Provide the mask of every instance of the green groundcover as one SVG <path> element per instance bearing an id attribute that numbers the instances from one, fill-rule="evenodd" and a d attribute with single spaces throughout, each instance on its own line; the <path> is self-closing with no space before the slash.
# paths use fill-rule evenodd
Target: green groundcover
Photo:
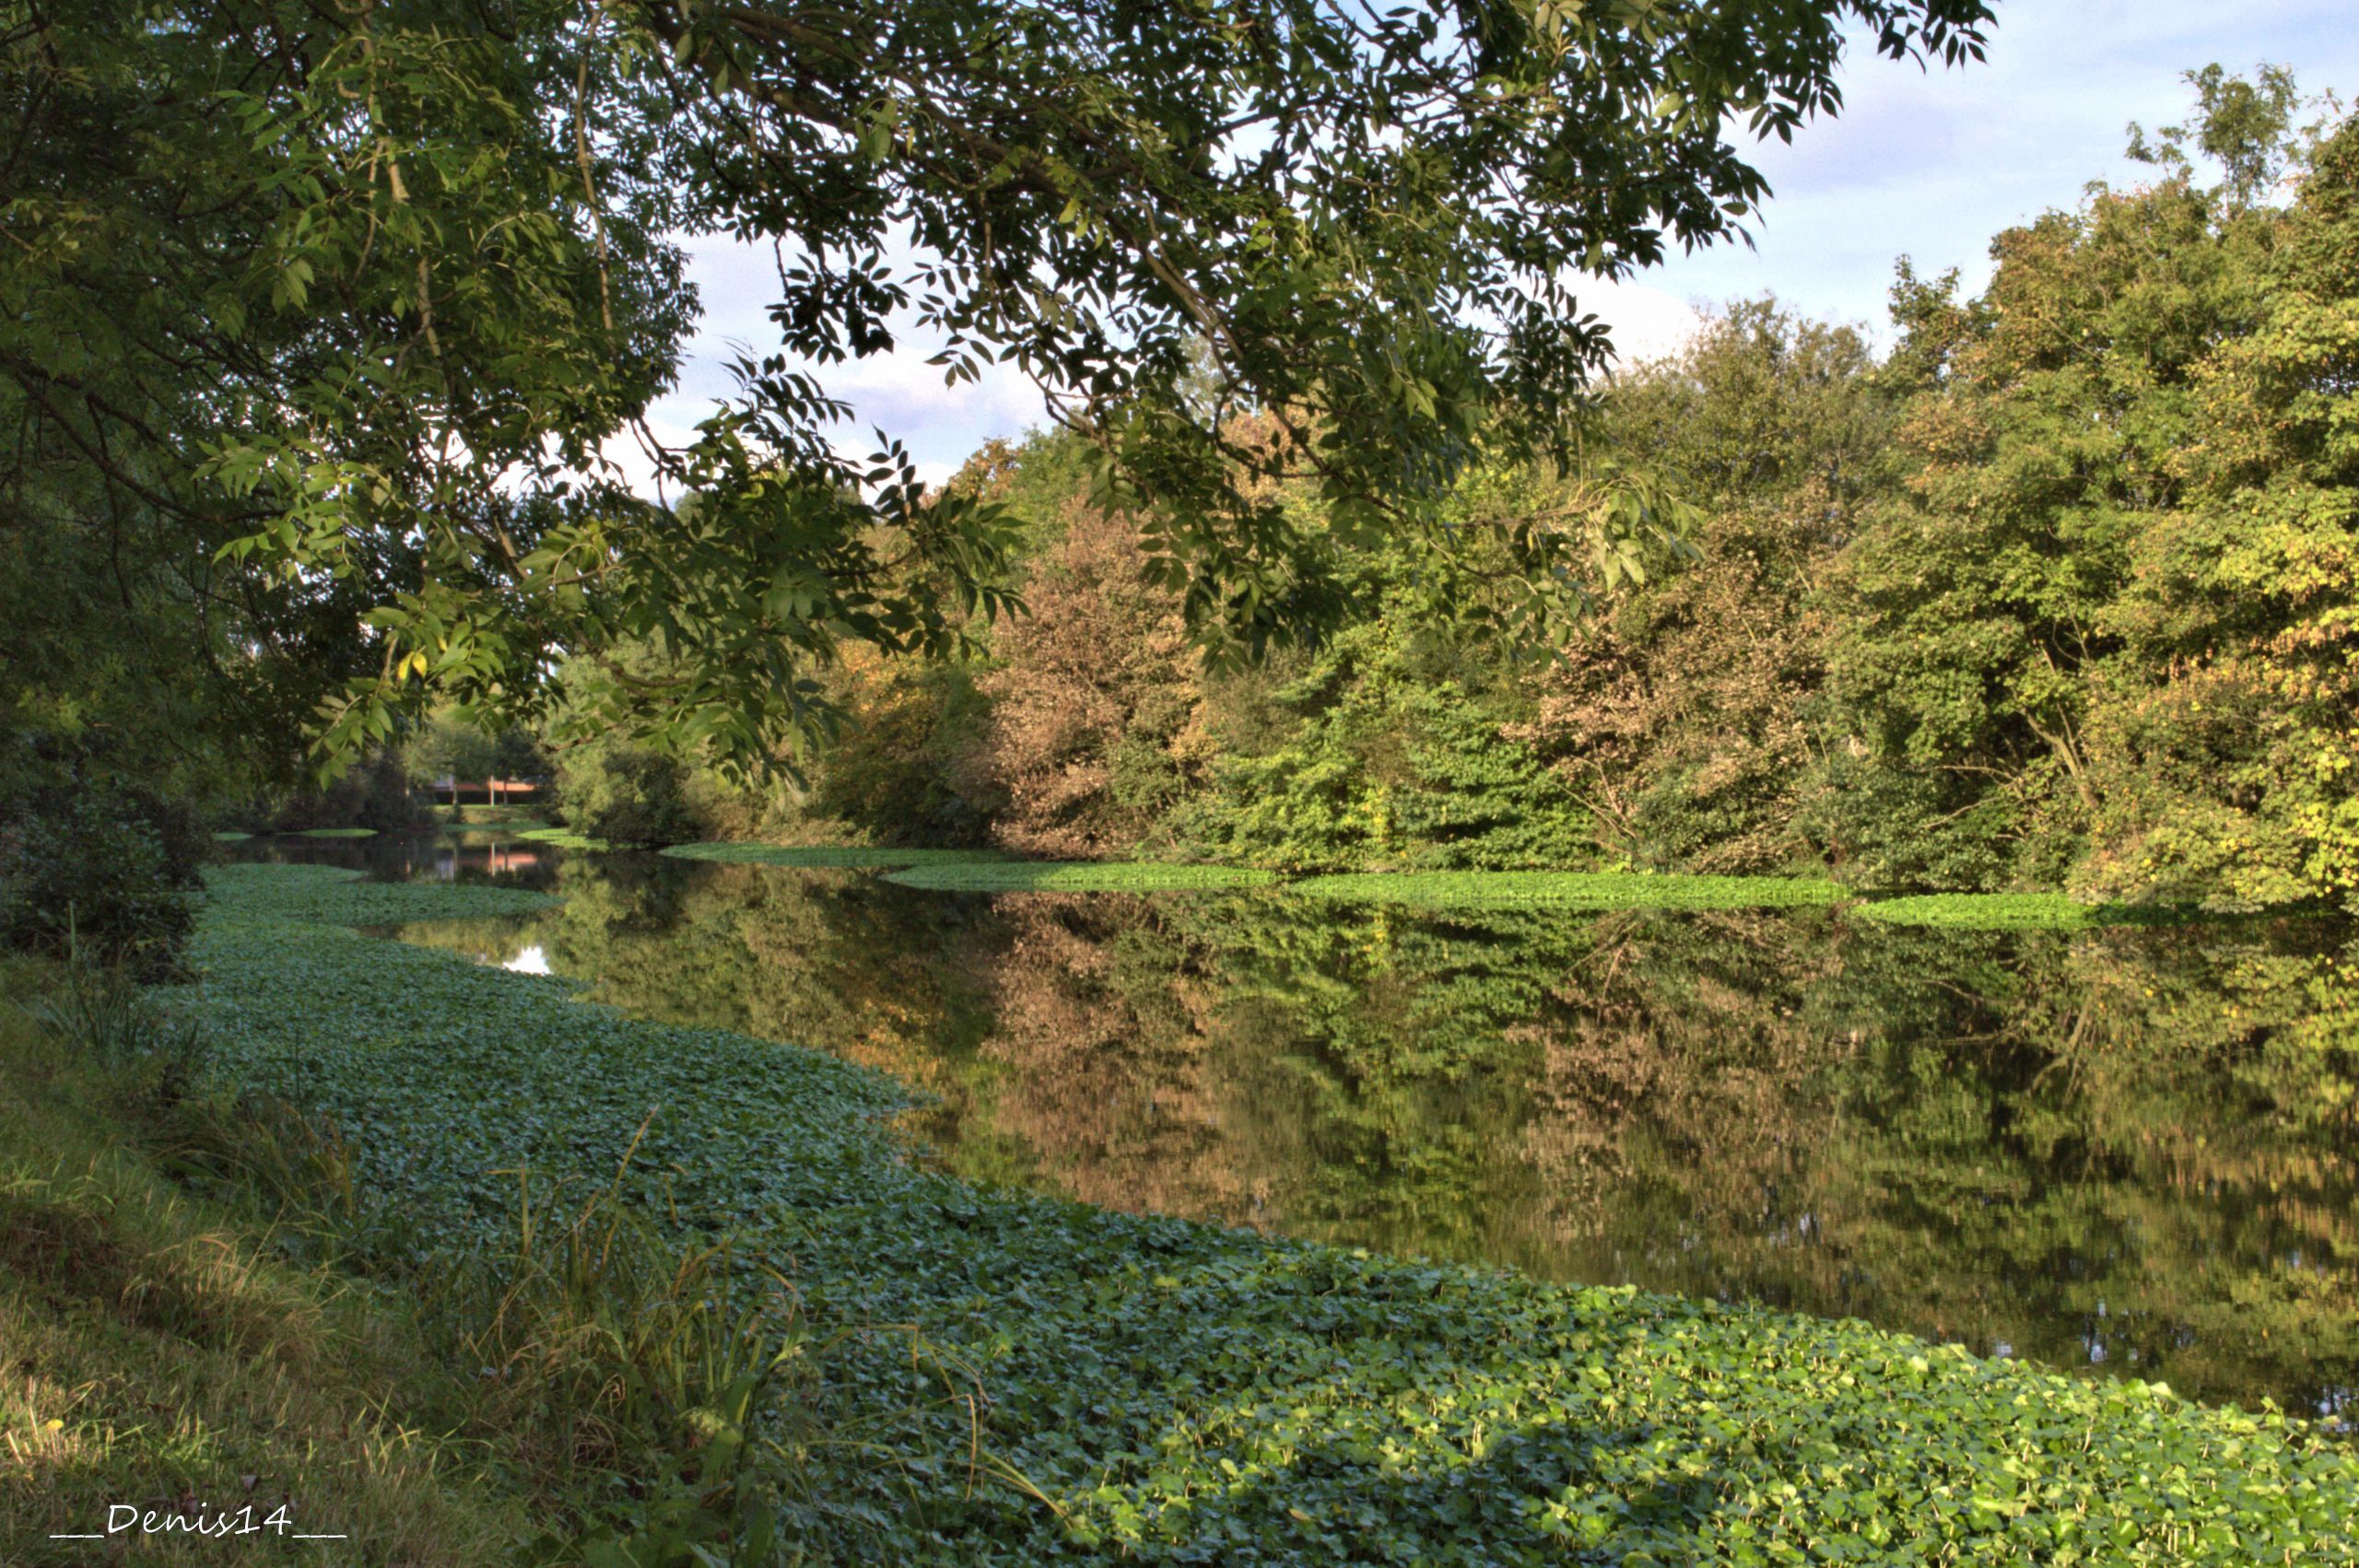
<path id="1" fill-rule="evenodd" d="M 513 912 L 532 897 L 477 887 L 388 888 L 299 868 L 241 867 L 215 872 L 187 1000 L 214 1029 L 217 1071 L 327 1111 L 353 1141 L 358 1178 L 417 1256 L 510 1227 L 522 1168 L 547 1182 L 607 1180 L 645 1124 L 626 1183 L 667 1225 L 739 1232 L 791 1274 L 824 1351 L 808 1415 L 818 1432 L 792 1527 L 809 1561 L 979 1564 L 1122 1561 L 1216 1564 L 2131 1563 L 2351 1563 L 2359 1529 L 2359 1460 L 2314 1428 L 2276 1414 L 2201 1407 L 2139 1381 L 2080 1379 L 1848 1323 L 1386 1257 L 971 1186 L 913 1163 L 884 1119 L 910 1099 L 898 1083 L 827 1055 L 722 1031 L 636 1021 L 577 1000 L 565 981 L 481 968 L 448 953 L 358 937 L 339 925 Z"/>

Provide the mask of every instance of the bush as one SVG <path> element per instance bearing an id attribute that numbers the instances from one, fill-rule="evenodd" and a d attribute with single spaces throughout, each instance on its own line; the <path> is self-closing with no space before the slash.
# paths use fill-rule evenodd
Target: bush
<path id="1" fill-rule="evenodd" d="M 0 841 L 0 938 L 12 946 L 126 967 L 144 977 L 158 977 L 176 972 L 193 923 L 194 897 L 208 841 L 190 809 L 132 790 L 63 785 L 21 798 Z"/>
<path id="2" fill-rule="evenodd" d="M 695 841 L 708 836 L 687 797 L 686 770 L 676 759 L 645 748 L 618 743 L 586 748 L 567 757 L 558 775 L 558 800 L 568 825 L 581 835 L 615 845 L 647 846 Z"/>
<path id="3" fill-rule="evenodd" d="M 256 799 L 240 817 L 240 825 L 275 832 L 298 832 L 323 828 L 365 828 L 386 833 L 411 831 L 429 825 L 433 817 L 431 801 L 413 791 L 400 757 L 392 751 L 380 751 L 362 759 L 323 789 L 310 786 Z"/>

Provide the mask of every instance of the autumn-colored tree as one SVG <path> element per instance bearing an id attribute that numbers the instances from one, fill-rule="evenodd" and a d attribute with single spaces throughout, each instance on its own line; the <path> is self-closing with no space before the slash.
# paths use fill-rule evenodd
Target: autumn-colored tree
<path id="1" fill-rule="evenodd" d="M 1508 732 L 1553 760 L 1593 814 L 1598 843 L 1615 859 L 1696 871 L 1759 872 L 1814 857 L 1802 817 L 1816 749 L 1806 708 L 1821 683 L 1823 622 L 1806 607 L 1815 579 L 1874 490 L 1889 416 L 1872 381 L 1872 350 L 1858 331 L 1802 321 L 1771 299 L 1739 304 L 1712 318 L 1682 351 L 1624 377 L 1607 404 L 1606 437 L 1683 474 L 1701 515 L 1694 565 L 1623 596 L 1539 676 L 1537 718 Z"/>
<path id="2" fill-rule="evenodd" d="M 1032 570 L 1025 591 L 1028 614 L 1003 628 L 996 648 L 1002 662 L 978 683 L 992 704 L 989 724 L 971 766 L 1006 800 L 994 828 L 1000 842 L 1025 852 L 1055 856 L 1104 854 L 1127 848 L 1144 836 L 1196 777 L 1208 756 L 1198 662 L 1174 593 L 1145 579 L 1146 555 L 1134 522 L 1097 509 L 1075 498 L 1067 503 L 1057 544 Z"/>

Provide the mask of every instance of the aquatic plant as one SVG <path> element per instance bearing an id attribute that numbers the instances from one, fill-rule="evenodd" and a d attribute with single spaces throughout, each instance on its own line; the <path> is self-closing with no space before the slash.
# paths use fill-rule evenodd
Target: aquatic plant
<path id="1" fill-rule="evenodd" d="M 1834 904 L 1848 895 L 1837 883 L 1816 879 L 1602 872 L 1356 872 L 1314 877 L 1291 883 L 1289 890 L 1311 897 L 1394 903 L 1429 907 L 1702 908 L 1777 907 Z"/>
<path id="2" fill-rule="evenodd" d="M 217 907 L 217 918 L 274 921 L 323 921 L 358 926 L 395 925 L 409 921 L 497 917 L 530 913 L 556 904 L 553 895 L 522 889 L 433 882 L 365 882 L 358 871 L 327 866 L 247 863 L 207 868 L 204 882 Z"/>
<path id="3" fill-rule="evenodd" d="M 917 848 L 851 846 L 783 846 L 734 842 L 707 842 L 669 846 L 659 852 L 667 857 L 701 861 L 808 869 L 880 869 L 995 862 L 1008 859 L 1003 851 L 981 848 Z"/>
<path id="4" fill-rule="evenodd" d="M 1936 894 L 1871 901 L 1854 907 L 1852 915 L 1898 925 L 1977 930 L 2073 929 L 2095 926 L 2133 924 L 2167 924 L 2203 918 L 2201 909 L 2183 906 L 2135 906 L 2082 903 L 2060 892 L 1988 895 Z"/>
<path id="5" fill-rule="evenodd" d="M 1263 886 L 1276 881 L 1274 872 L 1247 868 L 1146 862 L 1049 861 L 1006 861 L 980 863 L 930 864 L 893 872 L 886 879 L 902 885 L 934 891 L 985 892 L 1149 892 Z"/>
<path id="6" fill-rule="evenodd" d="M 521 839 L 583 853 L 602 853 L 612 852 L 622 847 L 569 827 L 547 825 L 533 825 L 511 830 Z"/>
<path id="7" fill-rule="evenodd" d="M 1826 1556 L 2182 1564 L 2341 1558 L 2359 1521 L 2359 1457 L 2301 1421 L 2189 1404 L 2156 1384 L 2083 1380 L 1865 1327 L 1695 1299 L 1547 1284 L 1510 1271 L 1431 1264 L 973 1187 L 913 1163 L 878 1119 L 907 1098 L 894 1082 L 829 1057 L 719 1030 L 665 1025 L 574 1002 L 565 982 L 484 970 L 441 953 L 369 941 L 316 922 L 358 923 L 382 886 L 254 867 L 217 886 L 198 940 L 219 1068 L 262 1092 L 303 1098 L 346 1131 L 364 1181 L 401 1206 L 424 1243 L 505 1234 L 515 1169 L 609 1171 L 645 1128 L 630 1194 L 660 1226 L 726 1232 L 755 1218 L 792 1263 L 810 1324 L 910 1323 L 972 1368 L 989 1401 L 980 1428 L 956 1400 L 914 1407 L 907 1343 L 850 1340 L 810 1399 L 813 1420 L 864 1436 L 857 1457 L 813 1455 L 809 1484 L 872 1532 L 870 1560 L 1015 1564 L 1090 1554 L 1312 1565 L 1359 1556 L 1444 1563 L 1803 1561 Z M 449 908 L 502 912 L 499 889 L 443 887 Z M 978 1441 L 994 1463 L 963 1462 Z"/>

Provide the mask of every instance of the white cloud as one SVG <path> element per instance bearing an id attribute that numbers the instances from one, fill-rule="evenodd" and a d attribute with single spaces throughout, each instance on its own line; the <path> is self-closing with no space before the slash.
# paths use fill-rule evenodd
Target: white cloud
<path id="1" fill-rule="evenodd" d="M 1924 274 L 1956 267 L 1969 289 L 1988 281 L 1990 239 L 2050 209 L 2074 207 L 2093 179 L 2129 184 L 2151 174 L 2122 158 L 2128 122 L 2176 123 L 2189 103 L 2179 73 L 2212 61 L 2247 72 L 2261 60 L 2293 64 L 2307 90 L 2359 87 L 2359 29 L 2352 28 L 2350 0 L 2047 0 L 2001 6 L 1985 64 L 1924 70 L 1882 59 L 1857 41 L 1840 75 L 1846 101 L 1841 115 L 1802 128 L 1791 146 L 1771 142 L 1754 150 L 1775 192 L 1754 225 L 1758 250 L 1729 244 L 1672 261 L 1643 279 L 1680 296 L 1719 301 L 1771 291 L 1813 314 L 1881 326 L 1895 259 L 1907 253 Z"/>
<path id="2" fill-rule="evenodd" d="M 1616 364 L 1625 367 L 1671 355 L 1685 345 L 1703 321 L 1697 307 L 1660 287 L 1641 282 L 1590 280 L 1579 288 L 1577 297 L 1582 310 L 1597 315 L 1611 327 Z"/>

